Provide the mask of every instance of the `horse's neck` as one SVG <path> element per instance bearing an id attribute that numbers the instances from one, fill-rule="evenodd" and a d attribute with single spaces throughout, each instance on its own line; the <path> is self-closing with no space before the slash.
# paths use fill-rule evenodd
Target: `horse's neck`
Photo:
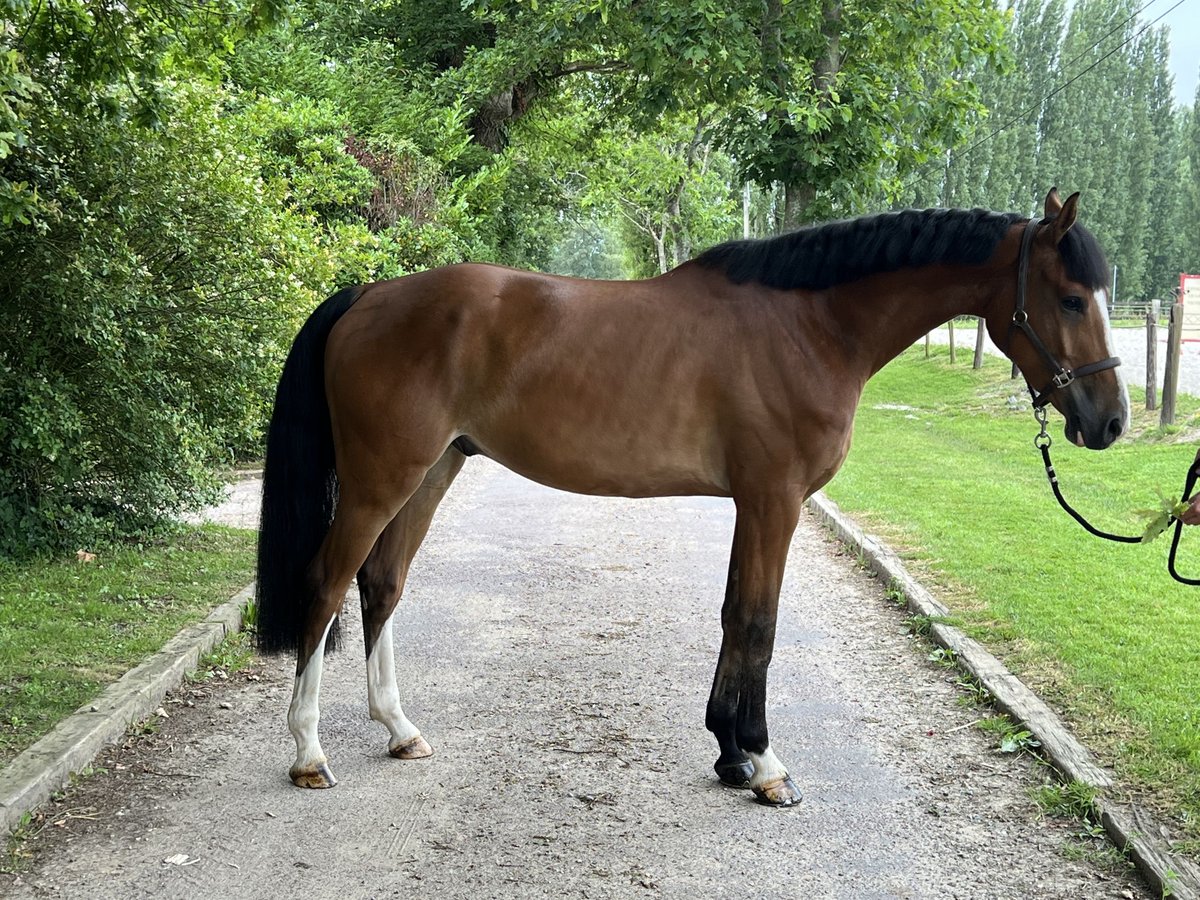
<path id="1" fill-rule="evenodd" d="M 985 316 L 1002 295 L 1013 290 L 1013 276 L 1004 269 L 986 266 L 976 267 L 933 267 L 887 273 L 835 288 L 830 295 L 834 316 L 842 321 L 847 334 L 853 336 L 856 348 L 872 375 L 927 333 L 957 316 Z"/>

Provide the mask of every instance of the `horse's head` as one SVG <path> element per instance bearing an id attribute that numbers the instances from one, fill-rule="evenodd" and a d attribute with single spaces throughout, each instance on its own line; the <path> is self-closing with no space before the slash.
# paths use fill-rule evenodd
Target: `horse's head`
<path id="1" fill-rule="evenodd" d="M 1030 223 L 1023 234 L 1018 263 L 1019 275 L 1010 318 L 1002 326 L 998 319 L 990 330 L 1020 369 L 1036 396 L 1035 406 L 1052 405 L 1065 417 L 1065 435 L 1072 442 L 1095 450 L 1107 448 L 1128 426 L 1129 404 L 1126 388 L 1116 368 L 1119 364 L 1112 351 L 1107 306 L 1108 266 L 1095 238 L 1076 221 L 1079 193 L 1072 194 L 1064 203 L 1053 188 L 1045 200 L 1045 219 Z"/>

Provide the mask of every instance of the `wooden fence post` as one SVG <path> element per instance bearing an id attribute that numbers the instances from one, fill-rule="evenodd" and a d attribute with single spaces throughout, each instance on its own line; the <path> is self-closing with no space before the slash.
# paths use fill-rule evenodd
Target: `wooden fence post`
<path id="1" fill-rule="evenodd" d="M 1170 312 L 1165 371 L 1160 418 L 1160 425 L 1170 425 L 1174 423 L 1176 397 L 1178 389 L 1178 378 L 1179 358 L 1181 350 L 1181 339 L 1183 308 L 1182 302 L 1177 302 L 1172 305 Z"/>
<path id="2" fill-rule="evenodd" d="M 985 321 L 981 316 L 978 320 L 976 340 L 973 364 L 973 369 L 980 369 L 983 363 L 983 359 L 985 336 Z"/>
<path id="3" fill-rule="evenodd" d="M 1146 313 L 1146 376 L 1145 380 L 1146 410 L 1153 410 L 1157 408 L 1157 320 L 1153 307 Z"/>
<path id="4" fill-rule="evenodd" d="M 929 359 L 930 353 L 931 337 L 929 333 L 925 334 L 924 348 L 924 352 L 925 358 Z"/>
<path id="5" fill-rule="evenodd" d="M 955 339 L 954 320 L 950 319 L 948 323 L 949 331 L 949 357 L 951 365 L 955 363 Z"/>

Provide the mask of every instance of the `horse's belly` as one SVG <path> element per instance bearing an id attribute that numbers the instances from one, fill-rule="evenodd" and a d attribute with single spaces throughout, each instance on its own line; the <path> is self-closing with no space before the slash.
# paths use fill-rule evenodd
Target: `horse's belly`
<path id="1" fill-rule="evenodd" d="M 468 437 L 484 454 L 520 475 L 547 486 L 576 493 L 607 496 L 640 497 L 699 495 L 727 496 L 730 488 L 721 464 L 697 442 L 684 446 L 664 444 L 657 447 L 645 446 L 616 435 L 579 440 L 557 441 L 552 434 L 525 435 L 517 441 L 498 435 L 472 435 Z"/>

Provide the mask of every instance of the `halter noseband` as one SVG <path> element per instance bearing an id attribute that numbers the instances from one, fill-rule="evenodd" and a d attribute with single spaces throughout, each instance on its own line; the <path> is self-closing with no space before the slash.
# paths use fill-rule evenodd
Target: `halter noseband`
<path id="1" fill-rule="evenodd" d="M 1018 261 L 1017 298 L 1010 329 L 1015 327 L 1025 334 L 1052 374 L 1051 380 L 1043 390 L 1035 391 L 1030 387 L 1033 407 L 1040 410 L 1049 403 L 1051 391 L 1069 386 L 1075 379 L 1120 366 L 1121 362 L 1118 357 L 1111 357 L 1079 367 L 1073 370 L 1061 365 L 1032 328 L 1025 306 L 1027 289 L 1030 252 L 1035 235 L 1041 223 L 1031 218 L 1025 227 L 1022 237 Z"/>

